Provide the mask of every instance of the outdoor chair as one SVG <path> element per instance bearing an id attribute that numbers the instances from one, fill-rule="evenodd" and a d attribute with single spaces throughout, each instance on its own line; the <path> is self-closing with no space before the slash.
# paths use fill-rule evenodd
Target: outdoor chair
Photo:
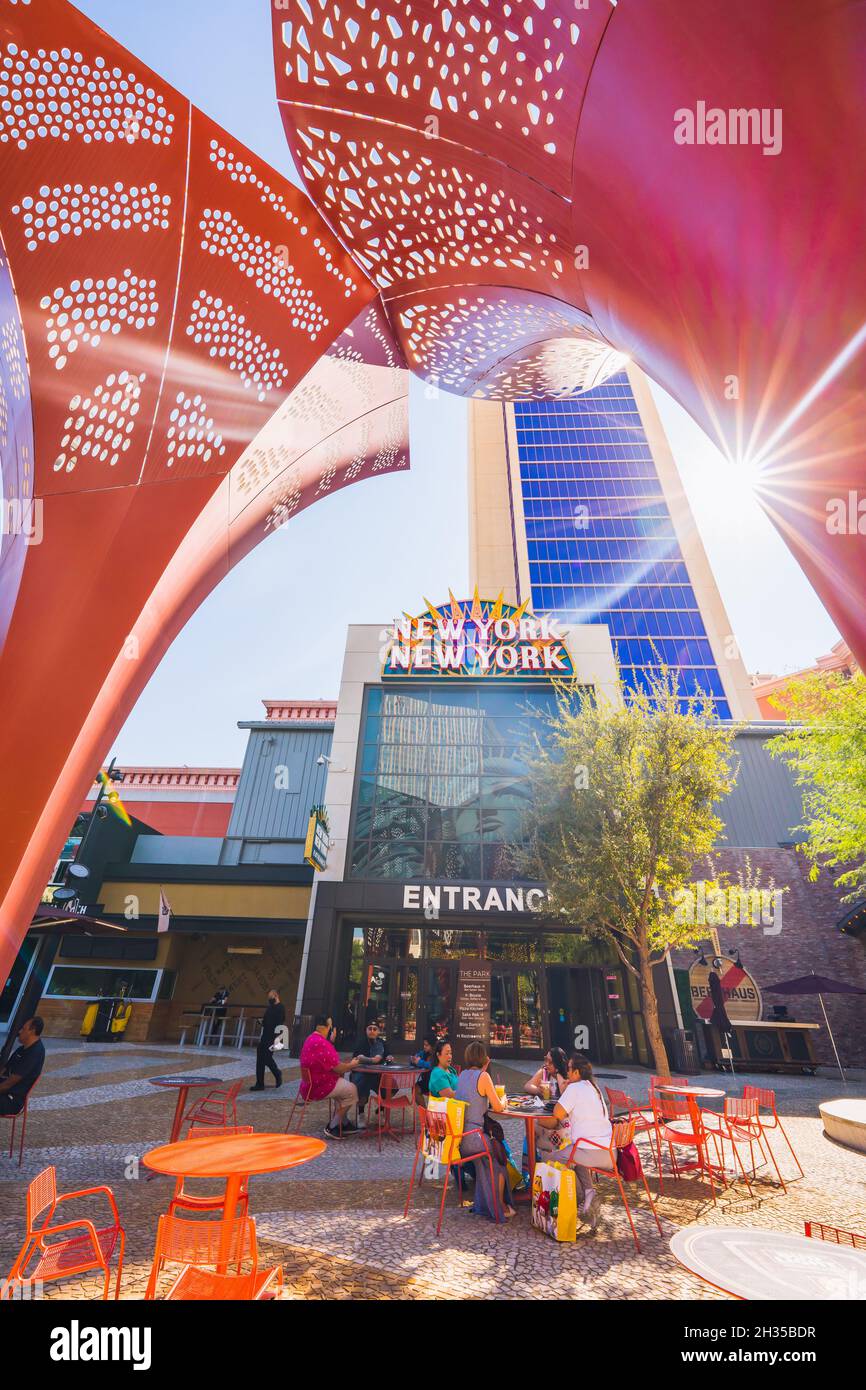
<path id="1" fill-rule="evenodd" d="M 312 1082 L 311 1073 L 309 1068 L 302 1066 L 298 1090 L 293 1100 L 286 1127 L 285 1133 L 289 1133 L 297 1110 L 300 1105 L 300 1114 L 298 1122 L 298 1131 L 300 1133 L 308 1106 L 322 1104 L 324 1100 L 328 1100 L 328 1123 L 330 1127 L 336 1109 L 340 1113 L 332 1098 L 328 1096 L 317 1099 L 310 1099 L 309 1093 Z M 305 1086 L 307 1093 L 306 1097 L 301 1095 L 301 1086 Z M 339 1123 L 339 1133 L 342 1138 L 342 1114 Z M 358 1117 L 356 1108 L 356 1122 Z"/>
<path id="2" fill-rule="evenodd" d="M 21 1110 L 15 1114 L 0 1117 L 11 1121 L 11 1129 L 9 1149 L 8 1153 L 10 1158 L 13 1156 L 14 1143 L 17 1123 L 21 1119 L 21 1132 L 19 1146 L 18 1167 L 22 1166 L 24 1146 L 27 1122 L 29 1101 L 31 1095 L 41 1077 L 37 1077 L 28 1090 Z"/>
<path id="3" fill-rule="evenodd" d="M 103 1300 L 108 1298 L 111 1279 L 110 1262 L 117 1249 L 117 1268 L 114 1298 L 118 1298 L 122 1272 L 125 1235 L 112 1190 L 105 1185 L 58 1195 L 56 1187 L 56 1169 L 50 1165 L 29 1184 L 26 1201 L 26 1235 L 24 1243 L 7 1279 L 0 1288 L 0 1297 L 13 1297 L 15 1286 L 36 1285 L 52 1280 L 77 1276 L 97 1270 L 104 1272 Z M 62 1203 L 103 1193 L 107 1197 L 113 1217 L 112 1225 L 97 1228 L 91 1220 L 83 1218 L 52 1224 L 57 1209 Z M 63 1239 L 49 1242 L 46 1237 L 63 1234 Z M 35 1255 L 36 1263 L 27 1269 Z"/>
<path id="4" fill-rule="evenodd" d="M 422 1168 L 418 1179 L 419 1185 L 423 1181 L 425 1164 L 429 1159 L 446 1170 L 442 1191 L 436 1234 L 440 1233 L 447 1191 L 452 1167 L 457 1171 L 458 1181 L 457 1185 L 458 1201 L 462 1199 L 462 1176 L 460 1170 L 467 1163 L 482 1163 L 486 1160 L 489 1165 L 494 1213 L 494 1220 L 499 1221 L 499 1204 L 492 1155 L 487 1138 L 479 1128 L 458 1133 L 453 1130 L 447 1112 L 433 1112 L 419 1106 L 417 1113 L 420 1130 L 404 1212 L 404 1220 L 408 1214 L 419 1163 Z M 481 1136 L 485 1151 L 466 1158 L 460 1157 L 459 1148 L 461 1140 L 471 1134 Z M 437 1156 L 447 1151 L 449 1159 Z"/>
<path id="5" fill-rule="evenodd" d="M 208 1092 L 200 1099 L 194 1102 L 184 1117 L 183 1122 L 192 1125 L 216 1127 L 237 1126 L 236 1100 L 244 1083 L 242 1078 L 227 1087 L 218 1087 Z"/>
<path id="6" fill-rule="evenodd" d="M 173 1213 L 159 1216 L 154 1257 L 145 1295 L 146 1301 L 154 1298 L 158 1280 L 166 1263 L 198 1266 L 217 1265 L 223 1222 L 208 1220 L 190 1220 Z M 228 1260 L 239 1276 L 245 1259 L 251 1263 L 253 1276 L 257 1269 L 257 1245 L 254 1219 L 245 1215 L 234 1218 Z"/>
<path id="7" fill-rule="evenodd" d="M 641 1248 L 628 1200 L 623 1179 L 617 1165 L 617 1149 L 626 1147 L 634 1141 L 636 1129 L 634 1119 L 616 1121 L 612 1127 L 612 1133 L 609 1145 L 605 1145 L 596 1140 L 579 1138 L 575 1141 L 565 1162 L 569 1166 L 579 1165 L 602 1177 L 612 1178 L 616 1181 L 629 1222 L 635 1246 L 640 1254 Z M 610 1167 L 594 1163 L 584 1151 L 576 1159 L 575 1154 L 578 1149 L 594 1149 L 609 1156 Z M 660 1236 L 664 1233 L 644 1174 L 641 1170 L 641 1178 Z"/>
<path id="8" fill-rule="evenodd" d="M 784 1139 L 797 1167 L 799 1176 L 803 1177 L 804 1173 L 790 1140 L 782 1124 L 776 1108 L 776 1095 L 774 1090 L 744 1083 L 743 1094 L 744 1098 L 757 1099 L 759 1108 L 757 1122 L 766 1134 L 778 1130 Z M 772 1154 L 772 1148 L 768 1136 L 767 1145 Z M 761 1111 L 770 1112 L 764 1116 Z"/>
<path id="9" fill-rule="evenodd" d="M 725 1166 L 725 1143 L 730 1143 L 735 1162 L 741 1173 L 752 1197 L 752 1188 L 750 1178 L 740 1156 L 739 1145 L 748 1144 L 750 1155 L 750 1171 L 754 1177 L 756 1168 L 754 1149 L 756 1142 L 763 1158 L 767 1159 L 757 1118 L 758 1112 L 758 1103 L 756 1099 L 726 1096 L 722 1113 L 702 1113 L 702 1122 L 707 1132 L 714 1134 L 718 1139 L 721 1165 Z M 784 1184 L 779 1176 L 784 1191 Z"/>
<path id="10" fill-rule="evenodd" d="M 656 1092 L 653 1098 L 653 1109 L 658 1135 L 659 1175 L 659 1191 L 663 1194 L 663 1169 L 661 1161 L 662 1143 L 667 1144 L 673 1177 L 679 1177 L 689 1172 L 708 1177 L 713 1203 L 717 1203 L 714 1177 L 720 1177 L 723 1187 L 727 1186 L 723 1166 L 718 1157 L 717 1137 L 705 1127 L 702 1114 L 693 1097 L 678 1098 Z M 695 1158 L 684 1162 L 677 1153 L 683 1149 L 692 1151 Z M 708 1150 L 711 1139 L 716 1149 L 716 1163 L 711 1162 Z"/>
<path id="11" fill-rule="evenodd" d="M 371 1113 L 373 1101 L 377 1104 L 376 1119 L 378 1134 L 378 1147 L 381 1152 L 383 1134 L 401 1138 L 407 1133 L 406 1124 L 407 1111 L 412 1113 L 412 1135 L 416 1133 L 417 1118 L 414 1096 L 414 1086 L 417 1073 L 412 1071 L 381 1075 L 379 1091 L 371 1094 L 368 1115 L 368 1132 L 372 1132 L 373 1122 Z M 391 1118 L 395 1113 L 400 1115 L 401 1123 L 399 1131 L 392 1127 Z"/>
<path id="12" fill-rule="evenodd" d="M 650 1105 L 655 1096 L 659 1087 L 670 1086 L 688 1086 L 693 1084 L 688 1078 L 671 1076 L 665 1077 L 658 1075 L 653 1075 L 650 1080 Z"/>
<path id="13" fill-rule="evenodd" d="M 168 1212 L 171 1216 L 177 1208 L 190 1210 L 207 1211 L 222 1211 L 224 1206 L 224 1191 L 211 1194 L 199 1194 L 189 1191 L 185 1185 L 190 1179 L 179 1176 L 176 1180 L 175 1190 L 169 1205 Z M 250 1134 L 254 1132 L 253 1125 L 224 1127 L 191 1125 L 188 1135 L 188 1139 L 207 1139 L 225 1135 Z M 240 1187 L 237 1216 L 247 1215 L 248 1199 L 248 1180 L 244 1179 Z"/>
<path id="14" fill-rule="evenodd" d="M 182 1270 L 165 1296 L 165 1301 L 261 1301 L 276 1298 L 283 1285 L 283 1267 L 279 1266 L 240 1275 L 222 1275 L 188 1264 Z"/>
<path id="15" fill-rule="evenodd" d="M 658 1152 L 658 1133 L 651 1105 L 644 1106 L 626 1092 L 605 1086 L 611 1118 L 615 1120 L 624 1118 L 635 1121 L 635 1136 L 639 1137 L 645 1134 L 649 1139 L 658 1166 L 660 1160 Z"/>
<path id="16" fill-rule="evenodd" d="M 866 1236 L 844 1230 L 817 1222 L 804 1221 L 804 1232 L 806 1237 L 825 1241 L 866 1251 Z"/>

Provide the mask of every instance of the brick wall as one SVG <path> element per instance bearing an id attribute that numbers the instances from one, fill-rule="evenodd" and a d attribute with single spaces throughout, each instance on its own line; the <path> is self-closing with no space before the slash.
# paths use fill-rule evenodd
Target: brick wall
<path id="1" fill-rule="evenodd" d="M 792 1019 L 820 1023 L 821 1030 L 812 1036 L 817 1057 L 824 1064 L 835 1065 L 831 1044 L 824 1026 L 818 997 L 766 995 L 765 986 L 814 972 L 866 989 L 866 941 L 840 933 L 835 926 L 846 910 L 828 872 L 822 872 L 816 882 L 809 882 L 807 862 L 791 848 L 726 849 L 716 855 L 720 867 L 736 882 L 737 871 L 745 871 L 746 858 L 762 869 L 763 887 L 772 875 L 776 888 L 789 888 L 782 901 L 782 929 L 778 935 L 767 934 L 762 926 L 717 927 L 722 952 L 734 956 L 739 948 L 743 964 L 762 991 L 764 1018 L 770 1017 L 773 1003 L 786 1004 Z M 866 995 L 825 995 L 824 1002 L 843 1064 L 866 1066 Z M 675 968 L 687 968 L 695 956 L 690 952 L 675 952 L 672 959 Z M 696 867 L 695 878 L 707 877 L 705 864 Z"/>

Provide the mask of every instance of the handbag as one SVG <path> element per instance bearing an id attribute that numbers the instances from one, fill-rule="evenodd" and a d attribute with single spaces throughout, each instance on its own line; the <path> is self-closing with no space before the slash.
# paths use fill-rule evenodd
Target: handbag
<path id="1" fill-rule="evenodd" d="M 617 1167 L 620 1175 L 624 1181 L 637 1181 L 643 1174 L 641 1159 L 634 1141 L 617 1150 Z"/>
<path id="2" fill-rule="evenodd" d="M 535 1168 L 532 1193 L 531 1224 L 558 1242 L 575 1242 L 577 1229 L 577 1209 L 576 1178 L 573 1170 L 558 1163 L 538 1163 Z"/>
<path id="3" fill-rule="evenodd" d="M 500 1123 L 489 1114 L 485 1113 L 483 1123 L 483 1132 L 490 1142 L 490 1147 L 494 1157 L 502 1166 L 507 1167 L 509 1161 L 509 1157 L 504 1144 L 504 1132 Z"/>
<path id="4" fill-rule="evenodd" d="M 429 1098 L 427 1108 L 432 1115 L 438 1113 L 446 1116 L 450 1133 L 434 1138 L 425 1130 L 423 1142 L 423 1151 L 426 1157 L 443 1164 L 460 1157 L 460 1146 L 464 1125 L 466 1102 L 452 1098 Z"/>

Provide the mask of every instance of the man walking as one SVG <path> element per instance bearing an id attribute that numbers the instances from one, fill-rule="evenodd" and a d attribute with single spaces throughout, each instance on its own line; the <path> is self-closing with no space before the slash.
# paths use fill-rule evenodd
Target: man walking
<path id="1" fill-rule="evenodd" d="M 261 1091 L 265 1090 L 264 1079 L 265 1066 L 269 1069 L 275 1078 L 275 1087 L 280 1087 L 282 1083 L 282 1074 L 274 1059 L 273 1049 L 278 1029 L 285 1025 L 285 1009 L 280 1000 L 279 992 L 273 988 L 268 995 L 268 1001 L 262 1021 L 262 1031 L 256 1058 L 256 1083 L 248 1089 L 252 1091 Z"/>

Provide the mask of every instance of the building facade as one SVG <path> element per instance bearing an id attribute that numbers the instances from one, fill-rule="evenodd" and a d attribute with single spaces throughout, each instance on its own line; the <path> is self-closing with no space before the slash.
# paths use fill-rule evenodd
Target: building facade
<path id="1" fill-rule="evenodd" d="M 505 846 L 519 841 L 528 801 L 524 748 L 534 736 L 544 738 L 545 716 L 555 697 L 550 682 L 456 676 L 452 671 L 420 669 L 394 679 L 379 626 L 349 628 L 325 797 L 330 823 L 330 850 L 311 897 L 296 1011 L 297 1036 L 320 1011 L 332 1015 L 347 1048 L 370 1017 L 381 1017 L 395 1051 L 407 1054 L 431 1031 L 453 1030 L 459 1009 L 461 967 L 482 961 L 490 989 L 489 1038 L 492 1057 L 538 1059 L 550 1045 L 579 1046 L 600 1064 L 650 1064 L 645 1027 L 634 977 L 602 947 L 587 940 L 584 922 L 545 917 L 546 885 L 516 880 Z M 746 724 L 735 737 L 737 783 L 719 810 L 725 823 L 716 862 L 732 884 L 749 883 L 756 871 L 765 890 L 781 893 L 772 921 L 695 928 L 696 950 L 674 952 L 654 970 L 662 1027 L 671 1040 L 685 1029 L 702 1055 L 709 1055 L 703 1023 L 694 1011 L 693 968 L 703 955 L 739 955 L 755 987 L 757 1044 L 772 1062 L 780 1034 L 772 1019 L 773 996 L 761 990 L 810 969 L 866 986 L 866 945 L 862 936 L 843 929 L 847 911 L 828 878 L 813 884 L 795 846 L 802 802 L 788 767 L 768 756 L 766 726 Z M 577 681 L 607 698 L 617 699 L 616 667 L 606 627 L 594 624 L 563 630 Z M 862 999 L 827 996 L 831 1024 L 844 1032 L 847 1062 L 866 1062 Z M 817 999 L 788 1000 L 791 1022 L 821 1024 Z M 810 1031 L 818 1061 L 833 1062 L 825 1031 Z M 695 882 L 707 877 L 707 865 L 695 864 Z"/>
<path id="2" fill-rule="evenodd" d="M 645 376 L 631 365 L 601 385 L 569 400 L 504 403 L 476 401 L 470 405 L 470 579 L 483 593 L 501 593 L 518 604 L 528 598 L 535 611 L 554 614 L 565 624 L 599 623 L 607 626 L 627 690 L 641 685 L 660 660 L 679 671 L 684 694 L 700 689 L 712 695 L 719 718 L 756 719 L 758 709 Z"/>
<path id="3" fill-rule="evenodd" d="M 67 908 L 82 915 L 82 932 L 65 934 L 47 968 L 39 1007 L 49 1036 L 77 1037 L 89 1001 L 124 991 L 134 1004 L 127 1035 L 131 1041 L 178 1040 L 183 1034 L 194 1036 L 199 1009 L 220 988 L 228 988 L 230 1037 L 243 1021 L 246 1040 L 270 988 L 277 987 L 292 1006 L 297 989 L 313 872 L 303 855 L 311 807 L 322 800 L 336 708 L 331 701 L 265 701 L 265 717 L 238 725 L 250 733 L 242 769 L 126 769 L 118 788 L 133 822 L 129 827 L 102 805 L 79 816 L 45 899 L 50 902 L 54 887 L 75 882 L 78 896 Z M 0 1031 L 12 1016 L 37 961 L 35 931 L 25 941 L 3 994 Z M 122 929 L 116 936 L 89 935 L 84 921 L 89 915 Z M 161 893 L 171 908 L 169 930 L 157 932 Z M 86 878 L 67 877 L 70 861 L 89 869 Z M 212 814 L 220 816 L 221 833 L 206 834 Z M 138 818 L 149 813 L 156 826 Z"/>

